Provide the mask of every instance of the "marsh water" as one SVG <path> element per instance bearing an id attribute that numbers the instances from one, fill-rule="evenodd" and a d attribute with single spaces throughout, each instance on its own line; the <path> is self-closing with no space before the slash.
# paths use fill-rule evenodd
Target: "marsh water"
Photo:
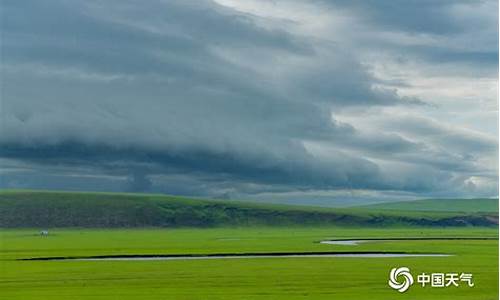
<path id="1" fill-rule="evenodd" d="M 197 255 L 153 256 L 132 256 L 110 257 L 61 257 L 30 259 L 31 260 L 73 261 L 144 261 L 167 260 L 200 260 L 223 259 L 237 259 L 274 258 L 345 258 L 389 258 L 412 257 L 441 257 L 452 256 L 447 254 L 423 254 L 401 253 L 302 253 L 298 254 L 288 253 L 272 253 L 264 254 L 245 254 L 237 255 L 233 254 L 229 255 Z"/>

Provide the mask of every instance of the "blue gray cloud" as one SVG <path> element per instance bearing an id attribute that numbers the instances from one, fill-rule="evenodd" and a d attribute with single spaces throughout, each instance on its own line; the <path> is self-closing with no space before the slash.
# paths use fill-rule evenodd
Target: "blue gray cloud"
<path id="1" fill-rule="evenodd" d="M 498 68 L 498 48 L 489 35 L 498 16 L 483 12 L 494 2 L 445 1 L 409 2 L 404 6 L 391 1 L 280 1 L 275 10 L 260 10 L 259 1 L 249 1 L 244 5 L 235 1 L 151 1 L 147 3 L 132 1 L 4 1 L 2 5 L 2 121 L 0 129 L 0 155 L 3 167 L 2 187 L 10 187 L 159 192 L 210 197 L 217 196 L 276 200 L 292 193 L 298 198 L 302 193 L 305 202 L 316 194 L 333 199 L 343 191 L 361 191 L 382 197 L 404 192 L 405 197 L 446 196 L 492 196 L 497 193 L 496 174 L 497 139 L 480 122 L 465 126 L 447 115 L 450 108 L 441 94 L 423 93 L 420 81 L 431 78 L 452 81 L 453 76 L 467 77 L 470 71 Z M 477 114 L 490 113 L 492 91 L 472 90 L 486 106 Z M 305 5 L 304 17 L 284 19 L 280 10 L 293 11 L 298 4 Z M 477 43 L 473 50 L 464 50 L 458 39 L 475 33 Z M 470 90 L 458 95 L 461 108 L 473 107 Z M 469 26 L 464 25 L 461 4 L 470 9 Z M 481 72 L 483 78 L 497 83 L 496 74 Z M 412 63 L 423 67 L 413 74 Z M 441 71 L 432 69 L 441 64 L 446 67 Z M 313 17 L 321 10 L 321 18 Z"/>

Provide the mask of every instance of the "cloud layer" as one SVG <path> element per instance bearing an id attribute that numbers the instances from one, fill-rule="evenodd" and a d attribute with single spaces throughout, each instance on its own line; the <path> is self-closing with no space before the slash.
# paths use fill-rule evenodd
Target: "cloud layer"
<path id="1" fill-rule="evenodd" d="M 2 13 L 2 117 L 0 141 L 3 187 L 18 187 L 136 191 L 151 191 L 210 197 L 230 197 L 275 200 L 291 195 L 306 202 L 318 195 L 333 200 L 344 191 L 390 199 L 395 193 L 409 197 L 446 196 L 493 196 L 497 194 L 497 158 L 496 97 L 498 54 L 496 1 L 415 1 L 403 6 L 391 1 L 278 1 L 274 2 L 221 0 L 217 1 L 72 1 L 53 1 L 5 1 Z"/>

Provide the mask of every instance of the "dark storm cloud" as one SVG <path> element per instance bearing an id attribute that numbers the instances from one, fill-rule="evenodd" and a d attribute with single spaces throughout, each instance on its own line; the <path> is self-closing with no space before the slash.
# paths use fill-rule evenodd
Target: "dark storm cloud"
<path id="1" fill-rule="evenodd" d="M 270 97 L 268 87 L 271 83 L 261 79 L 255 71 L 230 63 L 217 53 L 217 48 L 222 47 L 235 51 L 248 50 L 261 53 L 256 59 L 279 59 L 281 55 L 315 56 L 312 40 L 296 37 L 282 30 L 270 30 L 258 26 L 248 17 L 232 13 L 208 1 L 195 2 L 191 1 L 152 2 L 145 7 L 134 2 L 120 2 L 120 8 L 115 9 L 111 3 L 88 2 L 78 3 L 49 1 L 34 3 L 37 9 L 31 9 L 31 2 L 9 2 L 5 9 L 3 55 L 7 64 L 33 64 L 35 68 L 51 67 L 76 68 L 89 73 L 96 72 L 102 75 L 133 78 L 149 75 L 166 84 L 171 83 L 183 88 L 206 86 L 229 90 L 255 97 Z M 372 76 L 354 58 L 339 49 L 331 48 L 334 58 L 325 56 L 326 64 L 308 66 L 298 65 L 295 73 L 283 83 L 275 83 L 283 89 L 293 89 L 298 86 L 304 94 L 294 100 L 316 100 L 345 105 L 370 104 L 392 104 L 409 99 L 401 99 L 391 91 L 371 89 Z M 145 21 L 141 12 L 149 15 Z M 53 13 L 61 17 L 53 19 Z M 23 13 L 29 17 L 20 18 Z"/>
<path id="2" fill-rule="evenodd" d="M 106 75 L 127 76 L 131 77 L 150 75 L 165 81 L 189 85 L 200 83 L 207 85 L 222 85 L 243 89 L 249 88 L 241 81 L 244 71 L 234 66 L 230 66 L 211 51 L 210 46 L 229 45 L 236 47 L 262 47 L 271 49 L 282 49 L 294 53 L 301 53 L 310 51 L 306 44 L 297 42 L 287 33 L 267 30 L 256 27 L 250 21 L 216 11 L 213 4 L 207 1 L 187 1 L 151 2 L 147 8 L 134 1 L 127 2 L 121 1 L 115 7 L 112 3 L 86 2 L 33 1 L 27 2 L 12 1 L 5 4 L 3 27 L 3 55 L 6 63 L 21 64 L 34 64 L 36 68 L 48 67 L 75 68 L 90 73 L 95 72 Z M 143 27 L 143 13 L 149 16 Z"/>
<path id="3" fill-rule="evenodd" d="M 48 148 L 38 147 L 32 149 L 3 146 L 1 154 L 5 157 L 21 158 L 43 168 L 50 168 L 50 164 L 63 164 L 67 166 L 87 165 L 107 174 L 116 175 L 131 174 L 124 190 L 131 191 L 147 191 L 153 184 L 150 176 L 184 174 L 189 180 L 177 181 L 177 186 L 168 188 L 170 182 L 157 181 L 161 185 L 154 189 L 164 192 L 183 192 L 184 194 L 211 195 L 217 196 L 227 188 L 248 194 L 260 193 L 266 191 L 287 191 L 291 189 L 299 191 L 336 189 L 345 188 L 351 189 L 400 190 L 418 193 L 435 191 L 450 187 L 453 183 L 450 174 L 423 166 L 394 170 L 398 176 L 394 178 L 391 174 L 383 174 L 375 164 L 339 153 L 335 159 L 315 159 L 305 153 L 301 156 L 291 152 L 288 157 L 277 158 L 265 152 L 259 157 L 237 157 L 233 154 L 218 154 L 201 152 L 187 153 L 150 152 L 150 149 L 119 149 L 96 147 L 74 144 L 66 144 Z M 83 182 L 96 182 L 93 178 L 82 178 Z M 201 182 L 207 185 L 204 191 L 199 191 Z M 245 183 L 253 183 L 254 188 L 246 188 Z M 76 180 L 73 178 L 68 181 L 58 179 L 70 183 Z M 416 178 L 415 174 L 426 174 Z M 209 173 L 211 178 L 203 178 Z M 46 179 L 55 178 L 62 178 L 53 176 Z M 192 193 L 185 193 L 190 189 Z"/>
<path id="4" fill-rule="evenodd" d="M 38 145 L 32 147 L 8 145 L 2 145 L 1 156 L 11 158 L 19 158 L 36 163 L 53 163 L 93 165 L 95 167 L 110 170 L 115 169 L 115 173 L 122 171 L 128 171 L 128 165 L 124 166 L 122 162 L 127 162 L 132 169 L 131 183 L 135 187 L 148 181 L 145 177 L 146 168 L 139 169 L 134 166 L 150 164 L 148 172 L 161 174 L 170 172 L 189 173 L 206 173 L 224 177 L 229 176 L 234 180 L 293 186 L 300 188 L 337 188 L 347 185 L 360 188 L 379 187 L 384 184 L 378 181 L 378 171 L 376 165 L 358 158 L 341 155 L 335 160 L 326 160 L 320 161 L 309 155 L 301 148 L 295 145 L 290 145 L 288 150 L 284 148 L 281 153 L 254 153 L 250 155 L 235 152 L 225 153 L 209 152 L 205 149 L 191 149 L 179 152 L 159 151 L 154 151 L 149 148 L 128 148 L 130 149 L 86 145 L 75 143 L 66 143 L 52 146 L 42 147 Z"/>
<path id="5" fill-rule="evenodd" d="M 0 157 L 28 164 L 25 185 L 34 187 L 67 188 L 87 188 L 95 183 L 101 191 L 107 186 L 112 190 L 175 192 L 185 194 L 218 196 L 236 193 L 254 194 L 272 192 L 349 189 L 394 190 L 417 193 L 450 190 L 456 184 L 458 173 L 465 178 L 479 169 L 467 152 L 495 151 L 493 141 L 462 132 L 454 132 L 454 136 L 423 140 L 418 123 L 401 125 L 401 132 L 393 132 L 383 126 L 368 133 L 351 124 L 335 120 L 335 114 L 351 107 L 399 106 L 411 109 L 426 103 L 416 97 L 401 96 L 398 91 L 377 85 L 381 82 L 355 52 L 341 44 L 323 42 L 303 34 L 271 26 L 259 17 L 239 12 L 211 1 L 151 1 L 144 3 L 133 1 L 55 1 L 4 1 L 2 12 L 2 114 L 0 130 Z M 452 5 L 447 2 L 420 3 L 410 2 L 404 7 L 393 2 L 337 1 L 329 4 L 354 12 L 359 17 L 381 27 L 404 31 L 438 34 L 454 34 L 464 29 L 446 12 Z M 468 58 L 458 52 L 456 57 L 446 55 L 446 49 L 426 56 L 445 57 L 451 62 L 458 60 L 477 60 L 481 51 Z M 10 183 L 5 186 L 18 186 L 24 173 L 18 170 L 4 176 Z M 413 10 L 428 23 L 408 15 Z M 45 172 L 51 175 L 37 182 L 36 178 Z M 445 150 L 446 146 L 459 147 L 461 151 Z M 491 59 L 491 52 L 485 52 L 485 63 Z M 427 49 L 412 49 L 423 54 Z"/>
<path id="6" fill-rule="evenodd" d="M 150 178 L 149 179 L 147 170 L 135 169 L 137 170 L 133 170 L 127 181 L 127 190 L 130 192 L 143 192 L 148 191 L 150 190 L 152 186 L 152 182 Z"/>

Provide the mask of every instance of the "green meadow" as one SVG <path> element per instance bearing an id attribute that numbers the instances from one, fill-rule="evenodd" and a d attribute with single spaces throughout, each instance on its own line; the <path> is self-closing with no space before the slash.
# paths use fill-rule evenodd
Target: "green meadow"
<path id="1" fill-rule="evenodd" d="M 493 240 L 446 241 L 424 240 L 363 243 L 359 245 L 325 245 L 317 242 L 324 239 L 376 237 L 497 237 L 497 230 L 486 228 L 439 229 L 425 228 L 411 229 L 407 228 L 379 229 L 353 228 L 318 228 L 310 227 L 278 228 L 263 227 L 259 228 L 177 229 L 54 229 L 48 237 L 38 236 L 35 229 L 1 230 L 2 252 L 0 286 L 4 299 L 347 299 L 496 299 L 498 295 L 498 242 Z M 274 258 L 168 261 L 19 261 L 14 259 L 35 257 L 112 255 L 117 254 L 147 254 L 293 252 L 297 251 L 350 251 L 354 252 L 375 251 L 425 253 L 445 253 L 454 255 L 449 257 L 366 258 Z M 423 288 L 414 284 L 404 295 L 389 288 L 387 282 L 390 268 L 407 265 L 413 272 L 468 272 L 474 275 L 475 287 Z"/>
<path id="2" fill-rule="evenodd" d="M 448 212 L 452 211 L 457 212 L 498 212 L 499 202 L 498 204 L 498 199 L 426 199 L 414 201 L 405 201 L 388 203 L 384 203 L 362 206 L 359 208 L 378 210 L 388 210 L 411 211 L 435 211 Z"/>
<path id="3" fill-rule="evenodd" d="M 453 210 L 437 211 L 396 210 L 381 208 L 362 207 L 346 208 L 330 208 L 254 203 L 241 201 L 196 199 L 163 195 L 145 194 L 29 191 L 25 190 L 0 190 L 0 228 L 19 228 L 34 227 L 38 228 L 67 227 L 106 228 L 141 227 L 166 227 L 170 228 L 187 227 L 203 228 L 237 226 L 340 226 L 368 227 L 457 226 L 481 226 L 498 227 L 498 205 L 496 210 L 476 211 L 472 209 L 455 211 L 453 202 L 446 205 Z M 426 202 L 425 206 L 434 208 L 440 200 Z M 464 205 L 458 198 L 457 202 L 463 209 Z"/>
<path id="4" fill-rule="evenodd" d="M 417 219 L 419 212 L 403 212 L 404 219 L 397 219 L 398 211 L 387 213 L 374 213 L 368 210 L 345 210 L 268 206 L 241 205 L 224 201 L 224 208 L 238 206 L 248 214 L 231 212 L 240 218 L 237 225 L 230 226 L 226 224 L 215 226 L 211 220 L 207 221 L 210 226 L 132 226 L 115 228 L 51 226 L 48 236 L 39 236 L 40 227 L 5 226 L 0 231 L 0 299 L 207 299 L 440 299 L 472 299 L 477 300 L 498 299 L 498 230 L 496 226 L 419 226 L 410 224 L 407 218 Z M 322 252 L 360 253 L 369 252 L 428 254 L 449 254 L 443 257 L 283 257 L 182 260 L 126 260 L 110 261 L 56 260 L 40 261 L 23 259 L 55 257 L 73 257 L 149 255 L 264 253 L 298 253 L 315 253 Z M 414 276 L 421 273 L 472 273 L 475 286 L 470 288 L 464 283 L 457 287 L 423 287 L 415 282 L 404 294 L 388 287 L 389 273 L 392 267 L 408 267 Z M 27 215 L 17 209 L 35 201 L 45 205 L 44 214 L 53 215 L 62 211 L 57 199 L 34 193 L 30 201 L 20 200 L 10 214 Z M 321 240 L 340 239 L 366 239 L 371 238 L 381 239 L 402 238 L 455 238 L 454 240 L 376 240 L 353 245 L 319 244 Z M 422 213 L 419 218 L 437 220 L 460 216 L 494 218 L 496 212 L 484 215 L 475 213 L 463 214 L 445 212 L 433 214 Z M 113 193 L 114 200 L 110 202 L 118 209 L 129 209 L 142 203 L 130 195 L 117 196 Z M 322 214 L 360 216 L 362 226 L 353 222 L 334 224 Z M 73 201 L 78 207 L 96 205 L 96 198 L 106 199 L 106 195 L 100 194 L 82 205 L 85 197 L 79 194 L 71 200 L 70 194 L 64 194 L 65 201 Z M 324 220 L 312 225 L 292 224 L 297 216 L 322 216 Z M 256 215 L 279 216 L 285 225 L 262 225 Z M 204 210 L 211 206 L 202 200 L 186 200 L 186 205 L 201 205 Z M 367 227 L 365 222 L 376 218 L 397 218 Z M 4 192 L 0 202 L 11 203 Z M 183 199 L 177 199 L 176 205 L 181 205 Z M 456 238 L 475 238 L 475 240 L 461 240 Z M 65 216 L 58 216 L 62 220 L 70 220 Z M 17 199 L 31 198 L 25 195 Z M 96 209 L 95 215 L 103 214 Z M 144 211 L 139 209 L 137 215 Z"/>

